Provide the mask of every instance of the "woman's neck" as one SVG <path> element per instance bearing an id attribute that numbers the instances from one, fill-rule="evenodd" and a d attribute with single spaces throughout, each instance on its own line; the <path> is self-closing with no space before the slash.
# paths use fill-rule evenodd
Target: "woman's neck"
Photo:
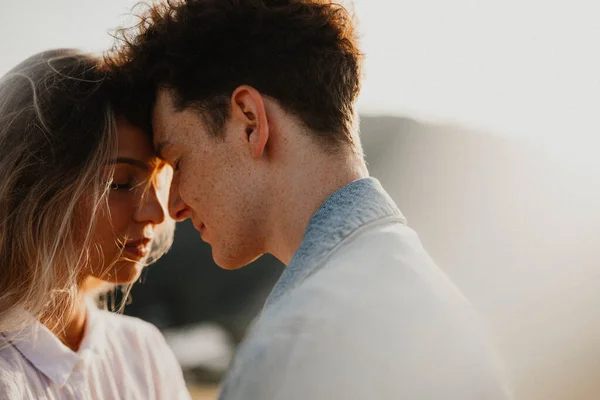
<path id="1" fill-rule="evenodd" d="M 67 322 L 59 332 L 55 332 L 56 336 L 68 347 L 74 351 L 78 350 L 84 337 L 87 314 L 86 302 L 84 293 L 78 293 L 78 297 L 76 305 Z"/>
<path id="2" fill-rule="evenodd" d="M 98 284 L 97 280 L 91 277 L 87 277 L 82 279 L 79 285 L 74 306 L 69 314 L 60 315 L 57 317 L 50 312 L 41 318 L 41 322 L 48 327 L 61 342 L 74 351 L 78 350 L 83 340 L 86 326 L 87 316 L 86 297 Z M 62 320 L 57 320 L 58 317 Z"/>

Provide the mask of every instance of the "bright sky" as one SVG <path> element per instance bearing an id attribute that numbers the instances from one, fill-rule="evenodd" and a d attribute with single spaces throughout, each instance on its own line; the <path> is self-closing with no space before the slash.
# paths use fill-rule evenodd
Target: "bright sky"
<path id="1" fill-rule="evenodd" d="M 355 8 L 361 24 L 362 45 L 367 57 L 365 66 L 366 76 L 358 109 L 365 113 L 402 115 L 433 121 L 460 122 L 501 134 L 570 138 L 590 140 L 600 135 L 600 5 L 597 0 L 495 0 L 355 0 Z M 32 53 L 52 47 L 78 47 L 97 52 L 111 45 L 108 30 L 126 21 L 125 13 L 138 1 L 126 0 L 0 0 L 0 74 Z"/>

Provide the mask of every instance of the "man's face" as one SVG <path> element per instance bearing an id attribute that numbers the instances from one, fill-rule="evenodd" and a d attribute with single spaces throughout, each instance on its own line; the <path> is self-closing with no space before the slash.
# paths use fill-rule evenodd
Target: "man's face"
<path id="1" fill-rule="evenodd" d="M 180 221 L 190 217 L 203 240 L 211 244 L 214 261 L 224 269 L 233 269 L 242 267 L 264 253 L 264 222 L 268 206 L 265 202 L 266 182 L 265 170 L 252 158 L 244 138 L 246 128 L 232 120 L 228 121 L 221 136 L 212 137 L 198 111 L 190 108 L 178 112 L 174 107 L 169 89 L 160 89 L 153 112 L 154 144 L 160 157 L 172 165 L 175 170 L 169 197 L 169 211 L 174 219 Z"/>

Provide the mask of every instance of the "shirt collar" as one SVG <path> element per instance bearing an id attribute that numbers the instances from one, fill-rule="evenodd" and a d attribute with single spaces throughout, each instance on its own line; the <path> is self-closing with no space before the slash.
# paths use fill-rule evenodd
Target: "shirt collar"
<path id="1" fill-rule="evenodd" d="M 376 178 L 368 177 L 351 182 L 332 194 L 318 210 L 311 219 L 304 234 L 301 244 L 269 296 L 265 304 L 265 309 L 275 302 L 310 274 L 322 267 L 322 261 L 329 254 L 347 237 L 359 228 L 371 222 L 388 217 L 396 216 L 403 223 L 407 223 L 400 211 Z"/>
<path id="2" fill-rule="evenodd" d="M 30 322 L 22 331 L 8 335 L 9 340 L 20 353 L 38 370 L 60 387 L 65 385 L 78 362 L 93 350 L 98 350 L 98 345 L 102 342 L 98 340 L 100 327 L 97 308 L 90 302 L 86 302 L 87 313 L 84 337 L 79 349 L 76 353 L 64 344 L 43 324 L 29 314 Z"/>

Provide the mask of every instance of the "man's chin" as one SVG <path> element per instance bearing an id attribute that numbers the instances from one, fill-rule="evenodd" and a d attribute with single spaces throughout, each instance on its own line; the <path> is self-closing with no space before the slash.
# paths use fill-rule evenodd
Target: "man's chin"
<path id="1" fill-rule="evenodd" d="M 233 255 L 229 254 L 227 255 L 221 255 L 217 253 L 213 250 L 212 254 L 214 262 L 221 268 L 225 270 L 236 270 L 241 268 L 253 262 L 263 254 L 260 254 L 255 256 L 245 257 L 241 255 Z"/>

